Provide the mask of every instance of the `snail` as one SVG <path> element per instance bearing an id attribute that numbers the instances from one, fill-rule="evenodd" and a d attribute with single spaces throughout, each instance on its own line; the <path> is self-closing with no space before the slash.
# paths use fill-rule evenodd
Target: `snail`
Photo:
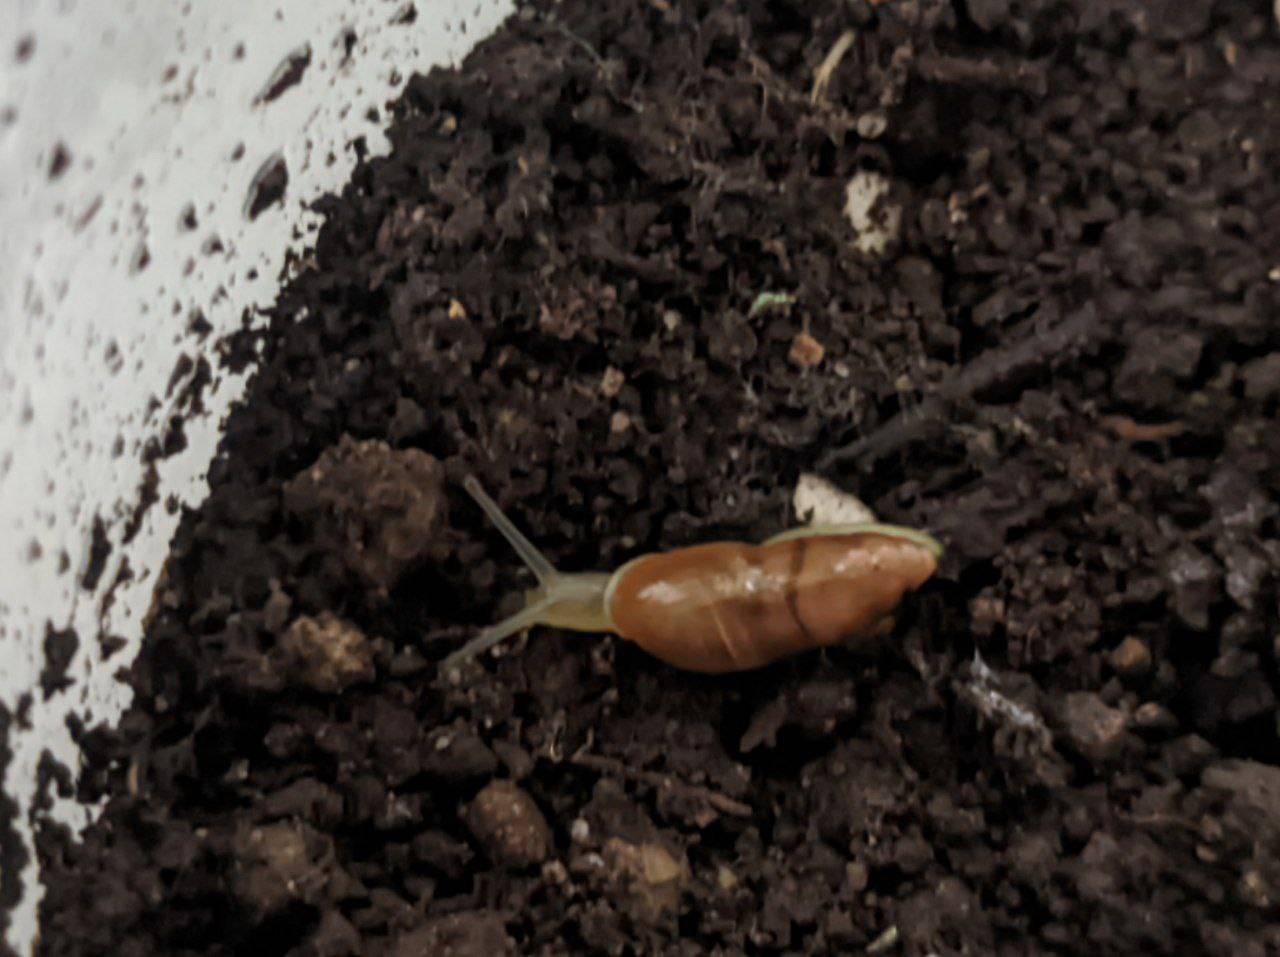
<path id="1" fill-rule="evenodd" d="M 705 673 L 725 673 L 758 668 L 789 656 L 856 637 L 883 634 L 893 627 L 893 612 L 906 594 L 919 588 L 935 571 L 943 547 L 927 533 L 886 524 L 816 525 L 791 529 L 756 545 L 738 542 L 716 542 L 638 556 L 611 573 L 559 571 L 518 529 L 472 475 L 462 484 L 535 575 L 539 585 L 527 594 L 526 608 L 487 628 L 442 661 L 442 669 L 477 654 L 525 628 L 540 625 L 584 632 L 611 632 L 633 642 L 652 655 L 676 668 Z"/>

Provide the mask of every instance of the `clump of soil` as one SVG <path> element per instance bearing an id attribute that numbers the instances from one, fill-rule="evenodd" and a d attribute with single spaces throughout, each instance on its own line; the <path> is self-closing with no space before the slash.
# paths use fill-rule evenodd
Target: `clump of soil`
<path id="1" fill-rule="evenodd" d="M 1280 187 L 1280 49 L 1269 3 L 735 0 L 727 3 L 570 1 L 527 5 L 461 66 L 413 79 L 395 109 L 391 156 L 362 164 L 344 194 L 325 200 L 314 265 L 280 295 L 251 395 L 229 422 L 207 503 L 183 522 L 132 679 L 138 697 L 119 728 L 86 731 L 81 794 L 106 808 L 79 841 L 51 824 L 43 830 L 42 954 L 739 953 L 889 951 L 1263 954 L 1280 946 L 1280 741 L 1277 737 L 1277 548 Z M 473 471 L 559 566 L 609 568 L 640 552 L 726 536 L 755 540 L 784 529 L 796 476 L 815 469 L 854 490 L 886 520 L 930 528 L 950 546 L 939 576 L 907 605 L 885 655 L 838 649 L 725 679 L 675 673 L 622 641 L 537 632 L 446 676 L 434 664 L 476 628 L 509 611 L 525 581 L 511 552 L 456 488 Z"/>

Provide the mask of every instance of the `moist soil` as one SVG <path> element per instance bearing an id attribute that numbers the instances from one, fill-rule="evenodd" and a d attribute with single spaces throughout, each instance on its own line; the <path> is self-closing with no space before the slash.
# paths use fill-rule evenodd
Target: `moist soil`
<path id="1" fill-rule="evenodd" d="M 266 329 L 224 343 L 228 363 L 262 362 L 245 403 L 228 419 L 207 502 L 181 522 L 138 659 L 128 671 L 137 699 L 118 727 L 84 729 L 80 795 L 105 807 L 81 838 L 44 824 L 40 954 L 949 953 L 1275 953 L 1280 946 L 1280 746 L 1276 721 L 1280 348 L 1280 46 L 1271 2 L 566 0 L 525 6 L 459 67 L 413 78 L 392 111 L 390 156 L 363 161 L 343 193 L 318 203 L 327 222 L 281 294 Z M 713 678 L 673 671 L 621 639 L 538 630 L 444 673 L 436 663 L 480 627 L 517 607 L 528 574 L 458 486 L 472 471 L 555 562 L 567 569 L 612 568 L 640 553 L 721 538 L 760 540 L 795 523 L 789 502 L 799 475 L 814 471 L 861 497 L 882 519 L 932 530 L 949 548 L 937 577 L 906 602 L 889 641 L 806 654 L 757 672 Z"/>

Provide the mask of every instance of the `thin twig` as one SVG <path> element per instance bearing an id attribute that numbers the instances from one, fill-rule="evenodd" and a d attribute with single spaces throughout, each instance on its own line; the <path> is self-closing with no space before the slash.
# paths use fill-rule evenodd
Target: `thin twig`
<path id="1" fill-rule="evenodd" d="M 855 33 L 851 30 L 846 30 L 840 35 L 815 72 L 810 95 L 810 103 L 816 105 L 825 94 L 831 79 L 835 71 L 855 40 Z"/>
<path id="2" fill-rule="evenodd" d="M 1033 334 L 1012 346 L 986 352 L 949 377 L 913 411 L 899 414 L 869 434 L 846 446 L 829 450 L 818 463 L 823 468 L 863 458 L 874 459 L 926 436 L 943 426 L 946 403 L 966 397 L 991 386 L 1011 371 L 1022 367 L 1050 362 L 1080 346 L 1087 334 L 1096 333 L 1099 318 L 1096 310 L 1090 303 L 1043 334 Z"/>
<path id="3" fill-rule="evenodd" d="M 1180 817 L 1163 813 L 1139 814 L 1120 812 L 1118 816 L 1122 820 L 1134 825 L 1145 827 L 1171 827 L 1198 834 L 1200 830 L 1199 826 L 1193 821 Z"/>
<path id="4" fill-rule="evenodd" d="M 667 774 L 630 768 L 617 760 L 597 755 L 578 754 L 569 759 L 569 763 L 605 774 L 634 780 L 705 802 L 717 810 L 730 815 L 750 818 L 753 812 L 750 806 L 710 789 L 689 784 Z"/>
<path id="5" fill-rule="evenodd" d="M 985 59 L 970 59 L 953 56 L 923 54 L 915 59 L 914 67 L 918 75 L 930 82 L 947 85 L 978 86 L 984 89 L 1011 89 L 1043 96 L 1047 86 L 1047 63 Z"/>

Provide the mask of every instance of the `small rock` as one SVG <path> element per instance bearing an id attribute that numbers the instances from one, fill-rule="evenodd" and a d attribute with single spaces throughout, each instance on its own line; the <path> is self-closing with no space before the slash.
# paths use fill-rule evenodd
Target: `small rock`
<path id="1" fill-rule="evenodd" d="M 1193 547 L 1185 546 L 1176 551 L 1168 560 L 1167 575 L 1172 586 L 1170 590 L 1172 608 L 1179 618 L 1189 627 L 1199 630 L 1207 630 L 1209 625 L 1209 607 L 1219 595 L 1219 572 L 1217 564 L 1208 556 Z"/>
<path id="2" fill-rule="evenodd" d="M 613 366 L 609 366 L 602 375 L 600 391 L 603 396 L 611 399 L 617 396 L 625 382 L 625 374 Z"/>
<path id="3" fill-rule="evenodd" d="M 1145 702 L 1134 711 L 1133 722 L 1137 727 L 1152 730 L 1171 730 L 1177 727 L 1177 720 L 1173 713 L 1157 702 Z"/>
<path id="4" fill-rule="evenodd" d="M 823 477 L 814 473 L 802 473 L 797 482 L 792 501 L 794 512 L 799 521 L 815 524 L 853 524 L 877 521 L 874 512 L 856 496 L 844 491 Z"/>
<path id="5" fill-rule="evenodd" d="M 869 872 L 867 866 L 860 862 L 850 862 L 845 867 L 847 885 L 853 894 L 861 893 L 867 886 L 869 879 Z"/>
<path id="6" fill-rule="evenodd" d="M 1127 721 L 1125 713 L 1107 706 L 1097 694 L 1083 691 L 1066 694 L 1055 710 L 1067 740 L 1080 754 L 1095 763 L 1103 763 L 1115 757 L 1123 746 Z"/>
<path id="7" fill-rule="evenodd" d="M 1121 674 L 1130 676 L 1143 674 L 1149 670 L 1152 660 L 1151 652 L 1147 645 L 1138 638 L 1131 636 L 1124 639 L 1119 646 L 1112 651 L 1108 657 L 1109 662 L 1114 670 Z"/>
<path id="8" fill-rule="evenodd" d="M 825 355 L 825 350 L 821 343 L 806 332 L 800 332 L 793 339 L 789 353 L 789 359 L 795 364 L 806 368 L 813 367 L 821 363 Z"/>
<path id="9" fill-rule="evenodd" d="M 788 702 L 785 693 L 773 699 L 758 709 L 750 721 L 739 742 L 739 750 L 745 754 L 764 744 L 772 748 L 776 743 L 776 735 L 785 723 L 788 715 Z"/>
<path id="10" fill-rule="evenodd" d="M 634 844 L 615 837 L 606 842 L 602 852 L 605 862 L 625 886 L 629 887 L 638 905 L 652 918 L 675 908 L 679 901 L 680 885 L 687 872 L 685 863 L 660 844 L 653 842 Z"/>
<path id="11" fill-rule="evenodd" d="M 718 865 L 716 873 L 716 881 L 721 890 L 726 891 L 730 891 L 737 887 L 740 882 L 736 874 L 732 869 L 725 865 Z"/>
<path id="12" fill-rule="evenodd" d="M 319 692 L 331 694 L 341 693 L 353 684 L 371 681 L 375 676 L 372 645 L 365 634 L 355 626 L 326 611 L 315 617 L 305 616 L 294 620 L 280 640 L 277 650 L 281 672 L 295 677 L 298 682 Z"/>
<path id="13" fill-rule="evenodd" d="M 857 132 L 860 137 L 872 140 L 877 139 L 886 131 L 888 122 L 887 117 L 883 111 L 876 110 L 861 115 L 857 118 L 855 126 Z"/>
<path id="14" fill-rule="evenodd" d="M 494 861 L 516 868 L 522 868 L 541 863 L 549 856 L 551 848 L 551 832 L 541 811 L 529 795 L 511 781 L 495 780 L 482 789 L 465 812 L 466 824 Z"/>

